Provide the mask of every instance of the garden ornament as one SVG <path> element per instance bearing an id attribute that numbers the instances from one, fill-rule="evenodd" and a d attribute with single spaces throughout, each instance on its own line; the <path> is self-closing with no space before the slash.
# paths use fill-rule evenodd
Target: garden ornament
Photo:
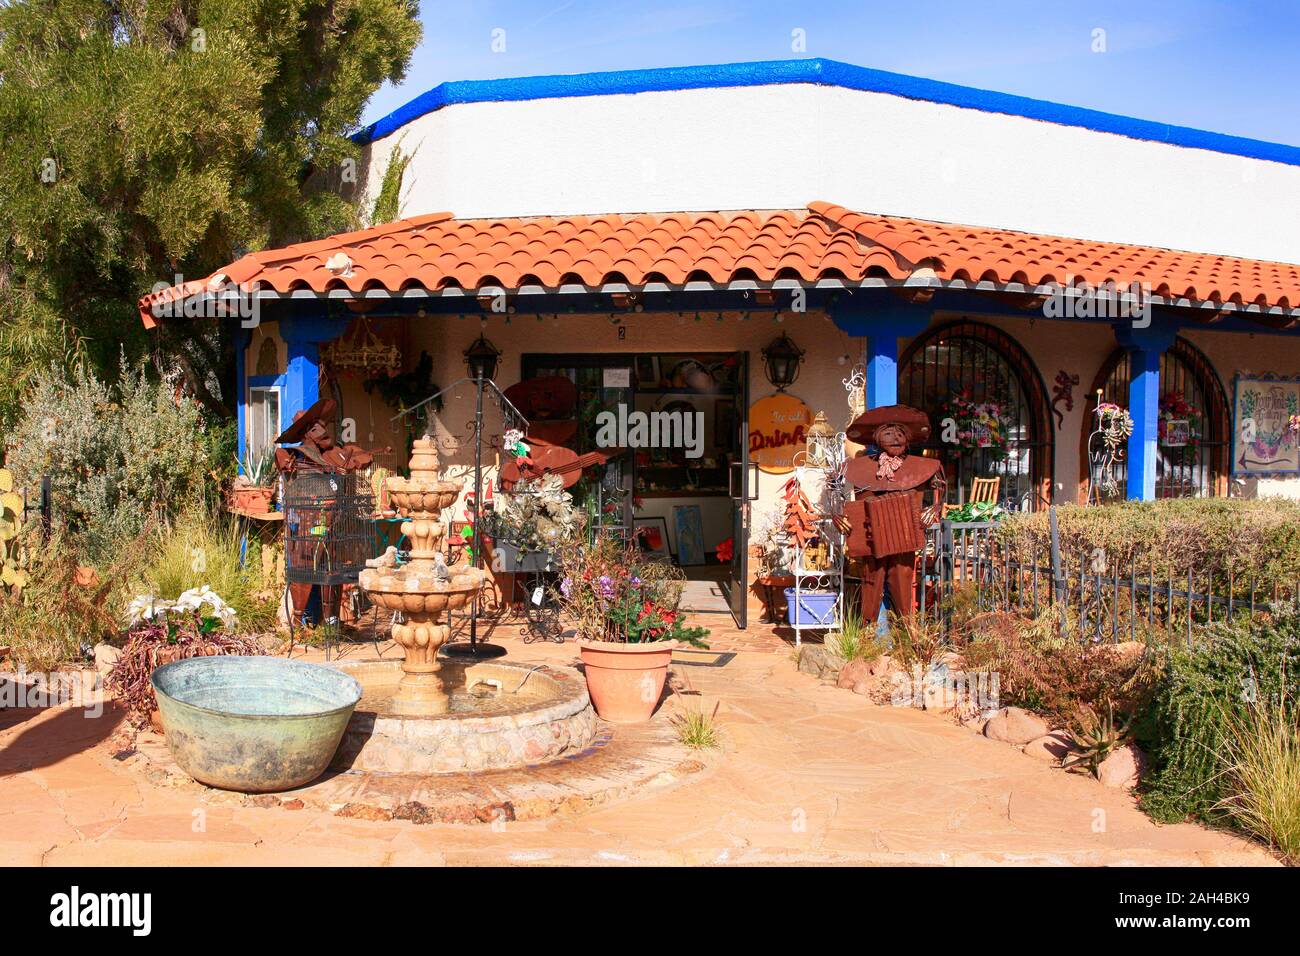
<path id="1" fill-rule="evenodd" d="M 912 615 L 915 595 L 915 553 L 925 547 L 925 530 L 940 516 L 947 485 L 940 460 L 909 454 L 909 444 L 923 441 L 930 435 L 930 424 L 925 412 L 907 406 L 895 405 L 870 409 L 855 419 L 846 431 L 848 440 L 877 448 L 875 454 L 861 454 L 848 462 L 844 474 L 856 497 L 844 507 L 849 526 L 845 553 L 863 561 L 861 598 L 863 621 L 876 621 L 887 584 L 894 610 L 904 617 Z M 928 508 L 923 500 L 927 490 L 934 495 Z"/>
<path id="2" fill-rule="evenodd" d="M 371 465 L 375 453 L 354 444 L 336 445 L 332 431 L 326 424 L 332 417 L 336 407 L 334 401 L 328 398 L 320 400 L 306 410 L 295 413 L 293 424 L 276 438 L 275 444 L 296 446 L 278 448 L 275 453 L 276 466 L 281 472 L 312 471 L 343 473 L 356 471 Z"/>

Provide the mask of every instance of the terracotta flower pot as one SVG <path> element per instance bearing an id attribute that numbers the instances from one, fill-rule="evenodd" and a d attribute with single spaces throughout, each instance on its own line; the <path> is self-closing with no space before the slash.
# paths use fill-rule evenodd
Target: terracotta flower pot
<path id="1" fill-rule="evenodd" d="M 245 486 L 232 488 L 231 501 L 233 507 L 237 510 L 252 514 L 265 514 L 270 511 L 271 501 L 274 491 L 272 487 Z"/>
<path id="2" fill-rule="evenodd" d="M 672 652 L 679 644 L 675 641 L 659 641 L 642 644 L 580 640 L 579 647 L 590 697 L 598 715 L 605 720 L 618 723 L 644 722 L 651 717 L 662 693 Z"/>
<path id="3" fill-rule="evenodd" d="M 764 620 L 768 623 L 785 623 L 787 606 L 784 592 L 786 588 L 794 586 L 795 580 L 793 575 L 781 574 L 760 574 L 755 577 L 753 589 L 764 607 Z"/>

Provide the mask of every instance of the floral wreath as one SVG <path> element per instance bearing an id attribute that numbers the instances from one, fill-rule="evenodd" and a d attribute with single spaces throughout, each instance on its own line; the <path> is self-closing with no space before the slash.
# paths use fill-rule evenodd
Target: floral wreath
<path id="1" fill-rule="evenodd" d="M 1158 438 L 1161 444 L 1165 443 L 1168 431 L 1168 423 L 1172 421 L 1188 421 L 1188 436 L 1184 446 L 1169 446 L 1171 453 L 1177 454 L 1180 450 L 1184 460 L 1194 460 L 1201 439 L 1200 428 L 1200 414 L 1186 399 L 1181 391 L 1173 391 L 1163 394 L 1159 401 L 1158 426 Z"/>
<path id="2" fill-rule="evenodd" d="M 970 450 L 985 450 L 990 452 L 997 461 L 1007 456 L 1010 423 L 1000 402 L 992 401 L 976 402 L 972 400 L 969 390 L 965 390 L 941 404 L 940 418 L 951 418 L 956 426 L 955 441 L 959 448 Z"/>

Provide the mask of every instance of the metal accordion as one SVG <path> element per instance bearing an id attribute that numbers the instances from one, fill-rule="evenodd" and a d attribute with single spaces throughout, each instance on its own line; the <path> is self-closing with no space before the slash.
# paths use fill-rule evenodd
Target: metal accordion
<path id="1" fill-rule="evenodd" d="M 926 541 L 921 512 L 921 495 L 914 490 L 875 495 L 850 502 L 844 507 L 851 526 L 845 550 L 851 556 L 880 558 L 918 551 L 925 547 Z"/>

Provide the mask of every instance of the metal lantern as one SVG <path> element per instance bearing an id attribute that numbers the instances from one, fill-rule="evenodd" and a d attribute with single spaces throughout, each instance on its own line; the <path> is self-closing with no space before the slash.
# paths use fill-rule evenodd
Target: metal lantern
<path id="1" fill-rule="evenodd" d="M 767 378 L 778 391 L 785 391 L 798 377 L 802 357 L 804 353 L 787 335 L 783 334 L 765 348 L 762 353 L 766 367 Z"/>
<path id="2" fill-rule="evenodd" d="M 834 455 L 835 432 L 828 423 L 824 411 L 819 411 L 816 415 L 806 434 L 806 450 L 807 464 L 816 467 L 826 467 L 832 462 Z"/>
<path id="3" fill-rule="evenodd" d="M 498 359 L 502 352 L 481 334 L 465 351 L 464 356 L 470 373 L 470 377 L 477 380 L 492 380 L 495 375 Z"/>

